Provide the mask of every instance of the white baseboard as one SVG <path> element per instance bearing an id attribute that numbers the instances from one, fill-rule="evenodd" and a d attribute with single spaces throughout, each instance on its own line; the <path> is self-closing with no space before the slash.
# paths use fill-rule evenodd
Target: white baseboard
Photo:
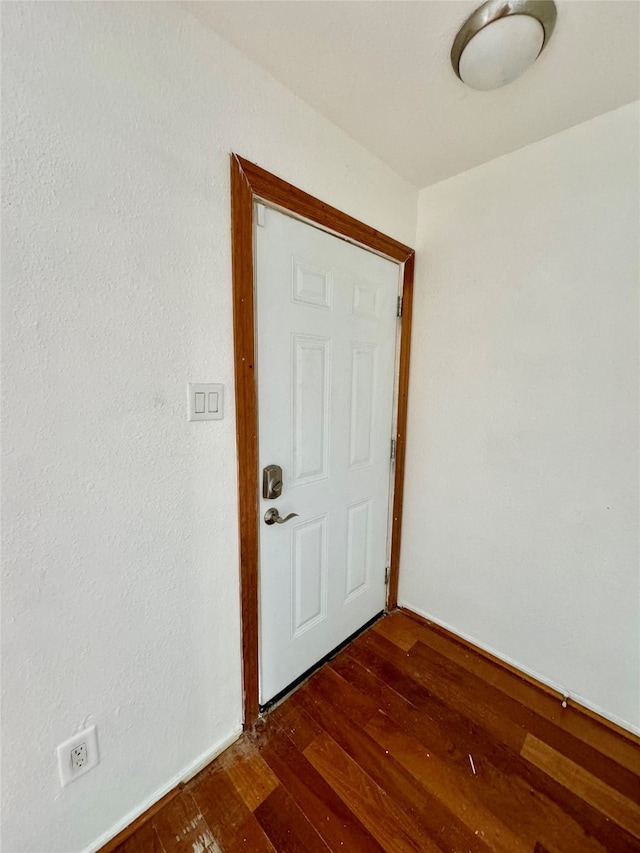
<path id="1" fill-rule="evenodd" d="M 187 782 L 191 779 L 219 755 L 236 741 L 242 732 L 242 726 L 238 726 L 226 737 L 220 741 L 190 764 L 159 789 L 150 797 L 130 812 L 120 821 L 100 837 L 83 852 L 85 853 L 95 853 L 132 823 L 179 784 Z"/>
<path id="2" fill-rule="evenodd" d="M 233 733 L 211 750 L 203 755 L 200 759 L 195 762 L 190 766 L 181 779 L 181 783 L 186 783 L 192 779 L 212 761 L 236 741 L 242 732 L 242 725 L 232 732 Z"/>
<path id="3" fill-rule="evenodd" d="M 594 712 L 605 719 L 636 735 L 640 735 L 640 727 L 611 713 L 578 694 L 569 691 L 563 686 L 534 670 L 530 669 L 522 664 L 474 637 L 443 621 L 405 601 L 398 600 L 398 606 L 406 609 L 441 627 L 472 644 L 563 695 L 567 696 L 573 701 Z"/>

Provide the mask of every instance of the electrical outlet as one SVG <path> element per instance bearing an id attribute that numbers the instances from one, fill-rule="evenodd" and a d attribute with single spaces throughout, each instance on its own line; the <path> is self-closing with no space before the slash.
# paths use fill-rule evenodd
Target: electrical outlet
<path id="1" fill-rule="evenodd" d="M 78 745 L 71 750 L 71 762 L 73 772 L 80 770 L 87 762 L 87 749 L 86 742 Z"/>
<path id="2" fill-rule="evenodd" d="M 57 751 L 60 777 L 62 786 L 64 787 L 96 766 L 99 762 L 99 757 L 96 728 L 94 724 L 58 746 Z"/>

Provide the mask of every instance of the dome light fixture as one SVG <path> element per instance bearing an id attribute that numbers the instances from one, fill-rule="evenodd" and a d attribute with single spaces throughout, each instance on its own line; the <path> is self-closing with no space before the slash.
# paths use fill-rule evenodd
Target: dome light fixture
<path id="1" fill-rule="evenodd" d="M 491 90 L 508 84 L 521 75 L 538 57 L 548 42 L 554 29 L 557 15 L 556 6 L 553 0 L 488 0 L 471 14 L 462 26 L 454 41 L 451 52 L 451 63 L 456 74 L 462 82 L 477 90 Z"/>

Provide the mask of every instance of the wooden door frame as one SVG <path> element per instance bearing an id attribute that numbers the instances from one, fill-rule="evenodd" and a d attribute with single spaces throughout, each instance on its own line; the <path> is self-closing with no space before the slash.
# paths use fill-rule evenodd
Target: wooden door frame
<path id="1" fill-rule="evenodd" d="M 414 250 L 328 205 L 237 155 L 231 154 L 231 212 L 235 382 L 238 482 L 243 680 L 244 696 L 244 728 L 249 728 L 259 715 L 258 678 L 258 526 L 259 501 L 258 440 L 254 282 L 254 246 L 253 231 L 254 201 L 260 200 L 292 213 L 402 264 L 403 268 L 403 301 L 398 378 L 396 450 L 391 535 L 391 557 L 387 604 L 388 611 L 397 606 L 405 455 L 414 262 Z"/>

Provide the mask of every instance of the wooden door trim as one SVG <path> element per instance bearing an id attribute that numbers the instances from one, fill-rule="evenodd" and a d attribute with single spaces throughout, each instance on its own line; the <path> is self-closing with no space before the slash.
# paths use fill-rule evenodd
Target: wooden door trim
<path id="1" fill-rule="evenodd" d="M 405 457 L 414 260 L 412 249 L 297 188 L 237 155 L 231 154 L 231 214 L 235 381 L 238 480 L 242 649 L 245 729 L 251 726 L 259 714 L 258 691 L 258 444 L 254 283 L 253 211 L 255 199 L 280 207 L 403 264 L 403 308 L 401 320 L 395 473 L 392 515 L 392 544 L 387 609 L 393 609 L 397 604 Z"/>

